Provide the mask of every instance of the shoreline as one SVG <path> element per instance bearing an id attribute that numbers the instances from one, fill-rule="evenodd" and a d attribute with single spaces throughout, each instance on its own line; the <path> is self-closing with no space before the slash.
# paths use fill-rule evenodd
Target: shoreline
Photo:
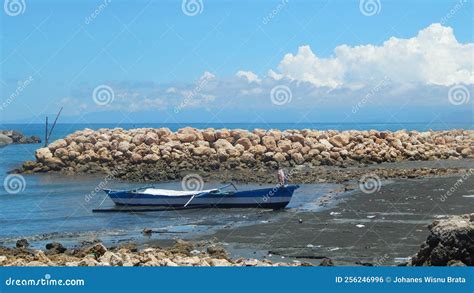
<path id="1" fill-rule="evenodd" d="M 287 213 L 282 217 L 274 221 L 242 227 L 235 227 L 230 230 L 222 229 L 213 235 L 218 240 L 241 247 L 251 247 L 253 251 L 260 251 L 264 255 L 283 256 L 287 259 L 295 259 L 316 264 L 322 259 L 327 258 L 331 259 L 335 265 L 399 265 L 404 263 L 420 249 L 420 245 L 430 234 L 430 224 L 445 220 L 452 216 L 472 213 L 472 198 L 463 196 L 472 194 L 474 190 L 474 180 L 464 180 L 461 185 L 456 185 L 460 178 L 459 175 L 416 179 L 397 179 L 382 185 L 380 191 L 368 194 L 356 189 L 350 196 L 336 197 L 336 203 L 329 209 L 316 213 L 305 212 Z M 450 191 L 450 197 L 444 197 Z M 472 229 L 465 233 L 474 233 Z M 453 186 L 457 187 L 451 192 Z"/>
<path id="2" fill-rule="evenodd" d="M 474 182 L 466 181 L 454 191 L 451 196 L 443 200 L 443 196 L 460 179 L 459 175 L 444 176 L 413 179 L 397 179 L 382 183 L 382 187 L 379 192 L 366 194 L 358 190 L 349 190 L 343 187 L 331 190 L 314 203 L 327 206 L 316 213 L 292 208 L 281 211 L 277 215 L 273 212 L 267 213 L 257 221 L 249 225 L 234 225 L 218 228 L 215 232 L 188 237 L 184 234 L 169 235 L 165 237 L 160 233 L 151 232 L 150 237 L 139 236 L 141 240 L 132 238 L 124 243 L 119 242 L 111 246 L 131 245 L 138 246 L 144 249 L 148 247 L 171 247 L 175 238 L 184 239 L 193 243 L 216 243 L 225 248 L 231 259 L 254 259 L 262 261 L 280 262 L 299 264 L 292 261 L 317 265 L 330 259 L 332 265 L 398 265 L 403 264 L 420 249 L 420 245 L 427 238 L 429 231 L 426 227 L 430 223 L 447 219 L 451 215 L 470 213 L 471 198 L 462 196 L 474 190 Z M 58 241 L 53 236 L 49 241 Z"/>
<path id="3" fill-rule="evenodd" d="M 456 195 L 463 190 L 468 194 L 473 188 L 469 182 L 458 189 L 456 179 L 472 176 L 474 169 L 473 145 L 474 131 L 464 130 L 417 132 L 413 131 L 315 131 L 311 130 L 261 131 L 198 129 L 185 128 L 173 133 L 167 129 L 120 129 L 82 130 L 53 142 L 48 147 L 37 150 L 35 162 L 26 162 L 18 172 L 25 174 L 56 174 L 60 176 L 92 175 L 102 179 L 118 179 L 124 182 L 174 182 L 175 186 L 182 178 L 191 173 L 199 175 L 203 182 L 229 182 L 259 184 L 276 184 L 275 171 L 281 168 L 286 169 L 289 183 L 304 184 L 338 184 L 337 188 L 317 197 L 313 192 L 312 205 L 323 207 L 318 212 L 292 208 L 252 219 L 241 225 L 240 217 L 247 219 L 244 211 L 223 219 L 229 223 L 219 226 L 210 222 L 216 229 L 207 234 L 201 231 L 209 219 L 200 215 L 201 221 L 192 221 L 186 224 L 202 225 L 201 230 L 189 237 L 181 234 L 151 237 L 138 241 L 136 237 L 130 237 L 129 245 L 153 246 L 154 253 L 165 253 L 154 246 L 169 246 L 174 238 L 179 238 L 199 242 L 215 239 L 219 243 L 225 244 L 231 257 L 226 265 L 241 265 L 238 259 L 249 259 L 259 265 L 271 265 L 285 260 L 291 264 L 379 265 L 398 265 L 414 254 L 426 237 L 425 226 L 440 216 L 471 213 L 469 199 Z M 424 209 L 435 201 L 439 205 L 443 204 L 449 212 L 437 213 Z M 374 192 L 364 192 L 366 176 L 377 184 Z M 453 186 L 457 186 L 452 195 L 443 199 L 435 197 L 442 189 L 445 194 Z M 101 265 L 101 259 L 86 260 L 91 265 Z M 387 252 L 387 245 L 398 239 L 397 245 Z M 414 234 L 407 238 L 400 235 L 407 230 Z M 78 265 L 84 259 L 68 259 Z M 191 258 L 195 255 L 186 254 L 179 257 Z M 388 238 L 380 237 L 380 233 L 388 233 Z M 194 259 L 195 264 L 206 265 L 199 260 Z M 51 242 L 59 238 L 51 234 Z M 110 253 L 119 253 L 113 247 Z M 123 259 L 128 252 L 121 251 Z M 167 264 L 159 261 L 152 265 Z M 395 206 L 395 211 L 385 211 Z M 146 230 L 155 227 L 141 227 Z"/>
<path id="4" fill-rule="evenodd" d="M 268 172 L 283 168 L 291 169 L 298 172 L 305 169 L 310 172 L 318 172 L 318 177 L 324 177 L 321 167 L 348 169 L 352 167 L 368 166 L 388 162 L 423 161 L 473 159 L 474 131 L 468 130 L 434 131 L 421 132 L 415 131 L 346 131 L 288 130 L 282 131 L 257 129 L 250 131 L 239 129 L 210 129 L 200 130 L 188 127 L 172 132 L 166 128 L 148 128 L 124 130 L 120 128 L 78 131 L 37 150 L 35 156 L 37 161 L 28 161 L 16 172 L 27 173 L 58 172 L 64 174 L 94 173 L 111 175 L 117 178 L 133 181 L 156 181 L 175 180 L 184 177 L 183 172 L 201 172 L 206 176 L 218 176 L 214 179 L 230 177 L 230 173 L 242 172 L 242 176 L 236 176 L 235 181 L 243 180 L 252 174 L 258 174 L 248 181 L 265 182 L 268 178 Z M 341 176 L 342 180 L 353 175 Z M 329 180 L 337 181 L 336 177 Z"/>

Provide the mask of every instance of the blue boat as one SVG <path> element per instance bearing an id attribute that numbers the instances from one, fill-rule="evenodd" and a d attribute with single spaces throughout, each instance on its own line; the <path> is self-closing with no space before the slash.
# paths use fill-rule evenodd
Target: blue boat
<path id="1" fill-rule="evenodd" d="M 214 189 L 194 191 L 183 191 L 163 189 L 159 189 L 152 187 L 144 187 L 132 190 L 119 190 L 103 189 L 114 203 L 119 206 L 155 206 L 171 208 L 203 208 L 207 207 L 230 208 L 258 208 L 281 209 L 287 206 L 290 201 L 295 190 L 300 187 L 297 185 L 287 185 L 285 181 L 281 177 L 279 172 L 280 182 L 272 188 L 265 188 L 249 190 L 238 190 L 233 183 Z M 232 186 L 235 190 L 227 190 Z"/>

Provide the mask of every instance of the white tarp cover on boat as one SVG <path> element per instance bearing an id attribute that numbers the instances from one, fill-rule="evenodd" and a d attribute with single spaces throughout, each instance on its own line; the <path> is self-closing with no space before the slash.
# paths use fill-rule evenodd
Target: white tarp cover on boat
<path id="1" fill-rule="evenodd" d="M 209 192 L 217 189 L 202 190 L 194 191 L 188 191 L 182 190 L 184 191 L 176 190 L 160 189 L 152 188 L 148 188 L 144 190 L 139 193 L 154 195 L 171 196 L 185 196 L 196 195 L 196 194 Z"/>

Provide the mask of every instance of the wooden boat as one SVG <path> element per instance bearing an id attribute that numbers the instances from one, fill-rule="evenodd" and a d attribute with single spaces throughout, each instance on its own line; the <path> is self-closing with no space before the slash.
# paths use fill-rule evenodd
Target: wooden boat
<path id="1" fill-rule="evenodd" d="M 163 189 L 157 189 L 153 187 L 144 187 L 132 190 L 117 190 L 103 189 L 116 205 L 123 206 L 156 206 L 172 208 L 194 208 L 207 207 L 230 208 L 259 208 L 280 209 L 286 207 L 290 201 L 295 190 L 300 187 L 297 185 L 287 185 L 283 178 L 274 188 L 265 188 L 249 190 L 238 190 L 233 183 L 214 189 L 194 191 L 183 191 Z M 225 190 L 232 186 L 235 190 Z M 279 177 L 281 180 L 281 173 Z"/>

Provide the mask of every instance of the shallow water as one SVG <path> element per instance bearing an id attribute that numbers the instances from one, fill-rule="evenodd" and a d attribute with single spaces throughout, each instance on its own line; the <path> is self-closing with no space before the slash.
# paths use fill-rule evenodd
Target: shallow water
<path id="1" fill-rule="evenodd" d="M 116 181 L 109 181 L 100 176 L 64 176 L 52 174 L 25 175 L 25 190 L 17 194 L 9 194 L 3 188 L 0 192 L 0 243 L 7 245 L 12 244 L 20 237 L 25 237 L 40 246 L 51 240 L 60 240 L 71 244 L 98 239 L 110 244 L 130 240 L 151 240 L 141 236 L 141 232 L 145 227 L 158 231 L 152 235 L 152 239 L 183 238 L 205 235 L 219 229 L 252 224 L 262 221 L 272 221 L 283 212 L 258 209 L 200 209 L 152 212 L 142 212 L 92 213 L 93 208 L 110 208 L 114 206 L 112 202 L 98 187 L 108 187 L 122 189 L 137 187 L 143 185 Z M 317 198 L 335 188 L 334 184 L 323 184 L 319 185 L 303 185 L 295 193 L 288 207 L 284 212 L 291 212 L 295 210 L 310 210 L 315 211 L 321 208 L 315 204 Z M 158 188 L 181 189 L 181 182 L 154 184 Z M 273 186 L 267 185 L 244 184 L 238 186 L 239 190 Z M 205 183 L 204 189 L 221 186 L 218 182 Z"/>

